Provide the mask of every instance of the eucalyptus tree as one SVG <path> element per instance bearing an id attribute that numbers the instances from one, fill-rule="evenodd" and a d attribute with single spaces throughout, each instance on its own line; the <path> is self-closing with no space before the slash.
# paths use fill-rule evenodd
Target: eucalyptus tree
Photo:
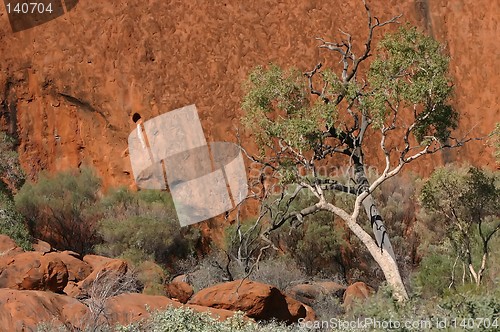
<path id="1" fill-rule="evenodd" d="M 464 276 L 468 273 L 476 285 L 481 285 L 489 261 L 492 241 L 500 228 L 500 177 L 498 173 L 492 173 L 472 167 L 459 169 L 447 167 L 437 169 L 423 185 L 419 197 L 424 208 L 433 214 L 433 222 L 438 222 L 443 233 L 441 234 L 443 239 L 448 239 L 456 253 L 456 258 L 452 273 L 452 285 L 454 281 L 454 270 L 459 259 L 463 262 Z"/>
<path id="2" fill-rule="evenodd" d="M 412 27 L 405 26 L 393 33 L 386 33 L 375 49 L 373 36 L 380 28 L 397 22 L 399 16 L 382 21 L 372 15 L 368 5 L 363 1 L 367 16 L 367 36 L 362 47 L 356 47 L 354 38 L 343 30 L 340 42 L 331 42 L 318 37 L 319 47 L 335 60 L 328 69 L 320 62 L 310 71 L 303 73 L 295 69 L 283 69 L 275 65 L 257 68 L 249 75 L 241 108 L 246 112 L 242 122 L 256 140 L 260 153 L 253 156 L 244 150 L 261 176 L 256 177 L 252 197 L 261 199 L 262 204 L 257 222 L 267 225 L 263 233 L 263 239 L 286 223 L 296 225 L 305 221 L 307 217 L 320 211 L 328 211 L 342 219 L 350 230 L 363 244 L 380 267 L 397 300 L 404 300 L 408 297 L 388 234 L 372 194 L 383 182 L 401 172 L 404 166 L 426 155 L 433 154 L 443 149 L 461 146 L 467 139 L 454 138 L 451 133 L 458 125 L 458 113 L 448 104 L 452 91 L 452 83 L 447 73 L 449 60 L 441 44 Z M 329 195 L 333 192 L 341 192 L 353 197 L 353 205 L 347 208 L 334 203 Z M 346 179 L 321 170 L 333 164 L 348 166 L 351 176 Z M 367 174 L 367 168 L 380 166 L 384 169 L 377 178 L 370 183 Z M 295 203 L 305 193 L 315 199 L 310 205 L 298 209 Z M 361 226 L 362 210 L 366 212 L 373 231 L 374 238 Z M 377 56 L 371 59 L 373 51 Z"/>

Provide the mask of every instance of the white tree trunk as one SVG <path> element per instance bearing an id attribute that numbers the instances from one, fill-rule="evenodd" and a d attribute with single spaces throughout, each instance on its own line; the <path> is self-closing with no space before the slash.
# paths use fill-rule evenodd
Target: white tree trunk
<path id="1" fill-rule="evenodd" d="M 374 235 L 377 243 L 381 251 L 387 251 L 394 261 L 395 259 L 395 255 L 388 235 L 386 231 L 385 225 L 383 224 L 383 220 L 376 206 L 372 195 L 368 195 L 363 201 L 362 204 L 364 208 L 366 213 L 370 219 Z"/>
<path id="2" fill-rule="evenodd" d="M 351 217 L 347 222 L 348 226 L 355 235 L 361 240 L 380 267 L 389 285 L 393 290 L 393 296 L 399 301 L 404 301 L 409 298 L 401 277 L 397 264 L 392 254 L 387 250 L 381 250 L 379 246 L 374 241 L 371 236 L 362 229 Z"/>
<path id="3" fill-rule="evenodd" d="M 387 251 L 395 261 L 395 255 L 381 215 L 375 204 L 373 197 L 371 193 L 363 200 L 362 204 L 368 217 L 369 217 L 375 238 L 381 251 Z M 357 190 L 358 195 L 369 190 L 369 184 L 364 167 L 360 162 L 355 167 L 355 177 L 357 185 L 356 192 Z"/>
<path id="4" fill-rule="evenodd" d="M 404 285 L 396 262 L 393 256 L 392 257 L 388 250 L 381 250 L 380 248 L 370 235 L 359 225 L 353 217 L 343 210 L 329 203 L 322 202 L 317 206 L 320 208 L 331 212 L 337 215 L 343 219 L 349 228 L 354 234 L 366 247 L 383 272 L 387 282 L 393 291 L 393 296 L 399 301 L 404 301 L 409 298 Z"/>

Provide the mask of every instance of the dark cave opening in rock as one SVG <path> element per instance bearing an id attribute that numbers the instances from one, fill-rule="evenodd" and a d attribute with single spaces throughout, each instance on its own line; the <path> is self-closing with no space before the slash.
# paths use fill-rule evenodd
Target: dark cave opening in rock
<path id="1" fill-rule="evenodd" d="M 141 117 L 139 113 L 134 113 L 132 117 L 133 122 L 136 123 L 141 119 Z"/>

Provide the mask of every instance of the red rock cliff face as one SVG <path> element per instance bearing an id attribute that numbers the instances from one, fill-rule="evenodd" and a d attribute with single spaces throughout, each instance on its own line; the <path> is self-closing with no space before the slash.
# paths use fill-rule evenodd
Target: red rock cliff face
<path id="1" fill-rule="evenodd" d="M 134 127 L 131 117 L 136 112 L 146 119 L 188 104 L 196 103 L 208 140 L 235 141 L 235 130 L 240 116 L 241 84 L 254 66 L 271 62 L 307 70 L 330 55 L 317 48 L 315 37 L 321 36 L 331 40 L 339 38 L 339 27 L 355 36 L 364 36 L 366 20 L 361 1 L 324 1 L 272 0 L 215 2 L 209 1 L 169 1 L 157 0 L 99 1 L 81 0 L 76 8 L 64 16 L 40 26 L 12 34 L 4 8 L 0 7 L 0 109 L 2 126 L 19 136 L 22 165 L 31 177 L 43 168 L 52 171 L 74 168 L 80 165 L 93 165 L 104 179 L 105 185 L 133 184 L 127 149 L 127 136 Z M 494 90 L 499 84 L 499 54 L 497 50 L 499 3 L 495 1 L 449 0 L 427 1 L 401 0 L 377 1 L 371 0 L 373 14 L 383 19 L 402 12 L 403 20 L 422 27 L 446 44 L 452 57 L 451 71 L 456 83 L 455 105 L 462 115 L 462 133 L 474 128 L 472 135 L 477 136 L 489 133 L 499 119 L 498 96 Z M 428 158 L 416 165 L 422 173 L 427 173 L 439 162 L 456 160 L 468 160 L 475 164 L 494 165 L 490 150 L 481 142 L 432 160 Z M 252 140 L 244 136 L 244 144 L 250 144 Z"/>

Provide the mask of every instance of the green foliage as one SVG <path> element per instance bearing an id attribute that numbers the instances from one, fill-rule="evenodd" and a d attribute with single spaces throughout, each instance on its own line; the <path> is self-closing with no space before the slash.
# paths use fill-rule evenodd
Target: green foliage
<path id="1" fill-rule="evenodd" d="M 453 242 L 462 242 L 466 233 L 470 233 L 474 231 L 473 227 L 480 226 L 483 232 L 493 231 L 493 226 L 498 223 L 498 211 L 500 207 L 500 183 L 498 174 L 489 174 L 485 171 L 472 167 L 468 169 L 454 169 L 449 166 L 435 171 L 422 187 L 420 195 L 420 200 L 424 208 L 433 213 L 439 218 Z"/>
<path id="2" fill-rule="evenodd" d="M 100 180 L 91 169 L 85 168 L 77 172 L 65 171 L 52 176 L 42 173 L 36 183 L 26 182 L 15 197 L 16 207 L 29 223 L 30 231 L 34 236 L 50 243 L 56 248 L 72 250 L 81 253 L 87 253 L 91 251 L 93 246 L 98 240 L 95 228 L 97 218 L 95 205 L 98 201 L 98 192 L 100 188 Z"/>
<path id="3" fill-rule="evenodd" d="M 169 307 L 164 311 L 153 313 L 151 318 L 144 322 L 137 324 L 117 328 L 117 331 L 126 332 L 152 331 L 173 332 L 237 332 L 267 332 L 306 331 L 295 326 L 287 326 L 283 324 L 275 323 L 258 324 L 252 321 L 246 320 L 241 312 L 237 312 L 234 316 L 222 322 L 213 318 L 207 313 L 197 313 L 189 308 L 175 308 Z"/>
<path id="4" fill-rule="evenodd" d="M 386 34 L 379 44 L 377 57 L 370 66 L 365 85 L 362 80 L 352 79 L 346 82 L 336 74 L 332 68 L 326 68 L 320 73 L 323 97 L 333 101 L 339 98 L 347 100 L 351 112 L 356 111 L 369 116 L 375 128 L 380 127 L 395 115 L 404 111 L 414 118 L 415 124 L 412 132 L 418 141 L 429 143 L 427 137 L 433 137 L 445 141 L 450 135 L 450 131 L 456 128 L 458 123 L 458 113 L 447 104 L 452 92 L 452 85 L 448 75 L 448 67 L 449 59 L 439 42 L 421 33 L 414 27 L 405 26 L 400 28 L 396 33 Z M 340 109 L 335 102 L 325 103 L 323 98 L 313 98 L 309 91 L 307 79 L 295 69 L 286 71 L 272 64 L 266 70 L 261 65 L 252 71 L 244 87 L 245 94 L 241 108 L 246 112 L 242 123 L 255 134 L 258 144 L 262 149 L 273 146 L 275 138 L 300 151 L 313 150 L 325 142 L 321 132 L 332 127 L 341 128 L 349 126 L 344 117 L 339 116 Z"/>
<path id="5" fill-rule="evenodd" d="M 447 103 L 452 91 L 452 85 L 447 75 L 449 59 L 444 53 L 441 45 L 435 40 L 417 31 L 417 28 L 401 27 L 395 34 L 386 34 L 378 46 L 379 55 L 371 65 L 368 78 L 371 90 L 370 97 L 364 106 L 370 111 L 376 124 L 380 126 L 391 112 L 402 107 L 410 107 L 415 109 L 415 118 L 416 124 L 414 134 L 419 142 L 423 141 L 426 136 L 434 136 L 441 140 L 446 140 L 450 134 L 450 129 L 456 129 L 458 122 L 458 113 L 451 108 Z"/>
<path id="6" fill-rule="evenodd" d="M 18 155 L 15 149 L 15 140 L 4 132 L 0 132 L 0 191 L 9 192 L 19 189 L 25 181 L 25 175 L 19 163 Z"/>
<path id="7" fill-rule="evenodd" d="M 297 266 L 304 269 L 307 276 L 316 276 L 322 274 L 331 276 L 343 271 L 341 256 L 341 248 L 345 245 L 344 238 L 345 233 L 341 223 L 336 222 L 331 213 L 324 211 L 320 211 L 306 218 L 303 224 L 283 224 L 281 233 L 276 232 L 271 234 L 271 239 L 276 246 L 283 248 L 295 262 Z M 315 196 L 309 195 L 309 192 L 303 191 L 293 201 L 288 208 L 289 211 L 298 211 L 314 204 Z M 278 215 L 287 209 L 285 200 L 278 206 L 272 206 L 273 211 L 273 215 Z M 344 194 L 338 194 L 337 201 L 344 198 Z M 289 189 L 293 192 L 294 186 L 291 185 Z M 276 197 L 271 197 L 269 201 L 273 201 Z"/>
<path id="8" fill-rule="evenodd" d="M 437 295 L 442 296 L 448 289 L 451 283 L 451 279 L 453 267 L 453 257 L 445 253 L 433 253 L 424 257 L 420 263 L 417 271 L 414 276 L 414 285 L 426 299 Z M 438 248 L 434 250 L 440 250 Z"/>
<path id="9" fill-rule="evenodd" d="M 99 231 L 104 241 L 103 244 L 97 245 L 96 250 L 99 254 L 112 257 L 119 257 L 126 258 L 136 263 L 150 259 L 157 260 L 164 259 L 164 255 L 168 254 L 168 250 L 173 244 L 174 240 L 171 235 L 177 231 L 175 228 L 175 220 L 171 222 L 164 220 L 158 220 L 151 218 L 136 216 L 120 220 L 114 219 L 105 219 L 100 222 Z"/>
<path id="10" fill-rule="evenodd" d="M 491 290 L 483 289 L 477 290 L 477 288 L 456 293 L 445 297 L 441 302 L 441 306 L 443 310 L 448 312 L 448 317 L 481 318 L 491 318 L 492 321 L 495 318 L 500 319 L 500 293 L 498 288 Z M 490 330 L 483 327 L 484 328 L 479 330 Z"/>
<path id="11" fill-rule="evenodd" d="M 231 317 L 223 321 L 214 318 L 208 313 L 200 313 L 186 307 L 175 308 L 169 307 L 164 310 L 152 312 L 150 317 L 139 322 L 125 326 L 117 326 L 113 327 L 106 324 L 102 324 L 97 327 L 84 328 L 82 332 L 93 332 L 97 331 L 104 332 L 118 331 L 119 332 L 141 332 L 145 331 L 152 332 L 301 332 L 310 331 L 305 328 L 300 328 L 294 325 L 288 326 L 282 323 L 273 322 L 263 323 L 259 323 L 246 319 L 242 312 L 237 312 Z M 70 330 L 62 325 L 50 323 L 42 323 L 37 326 L 37 332 L 51 332 L 56 331 L 63 332 L 67 332 Z"/>
<path id="12" fill-rule="evenodd" d="M 498 173 L 493 173 L 472 167 L 459 169 L 451 167 L 445 167 L 435 171 L 422 187 L 419 198 L 428 216 L 424 221 L 428 230 L 437 233 L 434 240 L 430 240 L 432 244 L 439 245 L 443 248 L 452 248 L 448 252 L 452 259 L 459 257 L 465 266 L 479 265 L 485 254 L 486 263 L 490 261 L 490 251 L 497 242 L 495 238 L 500 225 L 498 212 L 500 208 L 500 179 Z M 477 284 L 481 281 L 475 278 Z"/>
<path id="13" fill-rule="evenodd" d="M 325 274 L 338 273 L 341 262 L 340 254 L 341 248 L 344 243 L 343 237 L 344 231 L 340 225 L 336 225 L 330 213 L 320 212 L 311 217 L 302 227 L 293 229 L 289 234 L 290 235 L 286 241 L 291 255 L 296 261 L 298 265 L 305 268 L 307 275 L 313 276 L 321 273 Z"/>
<path id="14" fill-rule="evenodd" d="M 143 287 L 142 293 L 148 295 L 165 295 L 164 285 L 167 278 L 167 275 L 163 268 L 162 268 L 153 261 L 144 261 L 137 266 L 134 271 L 136 275 L 137 279 Z"/>
<path id="15" fill-rule="evenodd" d="M 434 212 L 441 213 L 446 216 L 455 218 L 462 222 L 478 221 L 488 216 L 493 216 L 497 215 L 500 205 L 500 191 L 498 174 L 488 174 L 488 172 L 472 167 L 467 170 L 463 168 L 455 170 L 449 166 L 435 171 L 422 187 L 420 199 L 424 207 Z"/>
<path id="16" fill-rule="evenodd" d="M 243 107 L 250 109 L 257 108 L 266 113 L 270 113 L 274 111 L 274 107 L 284 110 L 288 114 L 294 114 L 306 105 L 307 101 L 304 85 L 300 80 L 301 75 L 299 71 L 295 70 L 285 73 L 277 66 L 271 64 L 268 70 L 264 70 L 260 65 L 251 73 L 246 84 L 247 88 L 250 92 L 243 102 Z"/>
<path id="17" fill-rule="evenodd" d="M 358 319 L 365 322 L 371 322 L 367 328 L 371 331 L 388 331 L 381 326 L 374 325 L 374 322 L 401 322 L 399 329 L 393 326 L 390 331 L 440 331 L 446 328 L 436 326 L 438 321 L 448 320 L 447 331 L 464 331 L 468 330 L 481 331 L 489 331 L 496 330 L 500 323 L 500 299 L 497 288 L 494 292 L 484 290 L 466 291 L 452 293 L 441 298 L 434 298 L 430 300 L 425 300 L 415 296 L 405 303 L 394 302 L 391 297 L 389 287 L 380 287 L 376 295 L 363 302 L 359 303 L 346 315 L 345 319 Z M 408 328 L 403 324 L 407 321 L 423 325 Z M 467 329 L 468 319 L 476 319 L 474 326 L 470 325 Z M 491 324 L 496 322 L 496 327 L 480 323 L 486 320 Z M 454 320 L 456 327 L 449 327 Z"/>
<path id="18" fill-rule="evenodd" d="M 16 244 L 25 250 L 32 250 L 31 240 L 31 236 L 27 227 L 24 220 L 23 216 L 19 214 L 16 210 L 13 202 L 7 195 L 0 192 L 0 234 L 4 234 L 8 236 L 17 243 Z"/>
<path id="19" fill-rule="evenodd" d="M 497 162 L 500 162 L 500 123 L 496 123 L 495 127 L 492 133 L 491 134 L 491 140 L 493 144 L 494 152 L 494 157 L 496 158 Z"/>
<path id="20" fill-rule="evenodd" d="M 181 229 L 177 218 L 171 197 L 167 192 L 153 191 L 141 191 L 134 193 L 124 188 L 119 188 L 104 198 L 102 204 L 105 217 L 99 222 L 98 230 L 104 242 L 95 247 L 97 253 L 107 256 L 125 258 L 136 264 L 150 259 L 162 264 L 169 264 L 175 259 L 184 258 L 194 252 L 196 245 L 200 238 L 200 233 L 192 228 Z"/>
<path id="21" fill-rule="evenodd" d="M 289 145 L 295 148 L 302 149 L 310 148 L 319 142 L 320 134 L 320 124 L 332 118 L 333 108 L 320 102 L 315 104 L 310 101 L 306 88 L 306 83 L 301 76 L 300 72 L 295 69 L 286 72 L 275 65 L 270 65 L 267 70 L 260 66 L 254 69 L 244 87 L 247 92 L 242 103 L 242 107 L 246 114 L 242 121 L 246 127 L 254 132 L 260 147 L 262 148 L 271 146 L 273 138 L 281 139 Z"/>

